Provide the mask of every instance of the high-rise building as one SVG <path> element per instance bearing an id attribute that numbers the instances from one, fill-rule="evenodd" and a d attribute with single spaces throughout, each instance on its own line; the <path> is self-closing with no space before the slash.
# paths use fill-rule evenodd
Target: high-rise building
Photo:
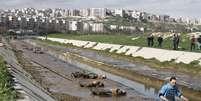
<path id="1" fill-rule="evenodd" d="M 92 31 L 95 32 L 104 32 L 104 27 L 103 23 L 93 23 L 91 24 L 92 26 Z"/>
<path id="2" fill-rule="evenodd" d="M 77 31 L 78 27 L 77 29 L 77 23 L 79 22 L 75 21 L 69 21 L 69 30 L 73 31 Z"/>
<path id="3" fill-rule="evenodd" d="M 106 16 L 106 9 L 104 8 L 90 8 L 90 16 L 100 18 L 105 18 Z"/>
<path id="4" fill-rule="evenodd" d="M 123 17 L 123 16 L 124 12 L 123 14 L 124 10 L 122 9 L 115 9 L 114 11 L 114 15 L 117 16 Z"/>
<path id="5" fill-rule="evenodd" d="M 88 9 L 81 9 L 80 12 L 80 16 L 84 17 L 88 17 L 90 14 L 90 10 Z"/>

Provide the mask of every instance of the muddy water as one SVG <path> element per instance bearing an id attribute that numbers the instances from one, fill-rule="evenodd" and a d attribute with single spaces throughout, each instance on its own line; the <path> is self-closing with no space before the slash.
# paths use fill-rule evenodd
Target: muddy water
<path id="1" fill-rule="evenodd" d="M 135 90 L 136 91 L 137 91 L 142 94 L 150 97 L 157 98 L 157 92 L 158 92 L 155 88 L 146 86 L 146 85 L 135 81 L 129 80 L 125 78 L 115 75 L 112 74 L 99 69 L 95 68 L 83 63 L 77 61 L 73 59 L 69 58 L 68 59 L 61 56 L 59 56 L 59 58 L 70 64 L 74 65 L 74 66 L 79 68 L 85 70 L 96 73 L 97 74 L 103 75 L 103 74 L 107 76 L 107 78 L 113 81 L 115 81 L 130 88 L 131 89 Z M 52 53 L 49 53 L 53 55 L 54 54 L 55 57 L 57 55 L 53 53 Z M 65 60 L 66 59 L 68 60 Z"/>
<path id="2" fill-rule="evenodd" d="M 107 76 L 108 79 L 115 81 L 124 85 L 137 91 L 141 93 L 142 94 L 147 95 L 145 96 L 157 97 L 157 92 L 154 88 L 150 87 L 151 88 L 146 88 L 146 86 L 144 84 L 129 80 L 125 78 L 118 76 L 112 74 L 107 72 L 103 71 L 102 70 L 91 67 L 88 65 L 75 61 L 67 61 L 69 62 L 74 65 L 75 65 L 80 68 L 88 71 L 103 75 L 103 74 Z"/>

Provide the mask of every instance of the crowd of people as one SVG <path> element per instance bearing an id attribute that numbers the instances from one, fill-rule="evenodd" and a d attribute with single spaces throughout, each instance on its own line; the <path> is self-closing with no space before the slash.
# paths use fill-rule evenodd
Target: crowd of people
<path id="1" fill-rule="evenodd" d="M 201 49 L 201 35 L 197 38 L 196 39 L 195 35 L 191 35 L 190 38 L 190 49 L 191 51 L 196 50 L 196 45 L 197 47 L 197 49 Z M 172 39 L 172 49 L 174 50 L 178 50 L 180 42 L 181 41 L 180 34 L 175 34 L 177 33 L 173 34 Z M 150 47 L 154 47 L 155 41 L 154 42 L 155 37 L 151 32 L 149 35 L 148 33 L 147 40 L 147 46 Z M 157 38 L 157 47 L 162 48 L 163 46 L 163 44 L 164 40 L 163 35 L 159 34 L 156 38 Z"/>

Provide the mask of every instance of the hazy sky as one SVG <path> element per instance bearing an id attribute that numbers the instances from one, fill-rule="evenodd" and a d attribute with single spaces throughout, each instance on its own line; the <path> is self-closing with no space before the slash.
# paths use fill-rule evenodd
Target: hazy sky
<path id="1" fill-rule="evenodd" d="M 167 14 L 176 17 L 182 16 L 185 17 L 197 18 L 201 18 L 201 0 L 0 0 L 0 7 L 1 9 L 18 8 L 32 7 L 37 8 L 85 8 L 96 7 L 115 8 L 121 8 L 134 9 L 151 13 L 158 14 Z"/>

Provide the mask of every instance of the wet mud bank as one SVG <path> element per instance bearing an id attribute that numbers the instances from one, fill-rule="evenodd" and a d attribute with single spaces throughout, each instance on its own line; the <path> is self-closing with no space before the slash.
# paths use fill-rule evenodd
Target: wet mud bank
<path id="1" fill-rule="evenodd" d="M 52 92 L 50 88 L 51 88 L 52 85 L 54 85 L 54 83 L 49 82 L 47 78 L 51 78 L 56 80 L 57 79 L 61 79 L 63 78 L 58 78 L 58 76 L 53 73 L 52 73 L 47 69 L 43 68 L 39 65 L 27 59 L 26 56 L 23 55 L 23 51 L 21 50 L 17 50 L 16 48 L 15 52 L 15 56 L 16 55 L 19 62 L 22 65 L 23 69 L 24 69 L 31 75 L 33 80 L 34 80 L 38 83 L 39 83 L 42 88 L 45 88 L 43 89 L 47 91 L 45 92 L 47 92 L 58 101 L 79 101 L 82 99 L 78 97 L 77 97 L 62 93 Z"/>
<path id="2" fill-rule="evenodd" d="M 89 89 L 79 87 L 78 80 L 75 80 L 71 78 L 70 77 L 71 73 L 73 72 L 86 70 L 84 66 L 86 66 L 89 64 L 80 63 L 82 62 L 77 61 L 77 65 L 70 61 L 62 61 L 62 59 L 53 54 L 60 54 L 61 51 L 57 50 L 58 51 L 51 52 L 47 50 L 44 51 L 44 54 L 38 54 L 33 52 L 28 49 L 27 48 L 28 45 L 31 49 L 33 46 L 29 44 L 19 41 L 15 41 L 17 42 L 12 43 L 16 45 L 15 47 L 18 51 L 17 53 L 19 57 L 18 58 L 23 66 L 23 68 L 29 72 L 37 82 L 50 93 L 60 101 L 80 101 L 78 100 L 85 101 L 152 101 L 156 100 L 152 97 L 146 96 L 145 95 L 138 92 L 130 87 L 128 87 L 117 82 L 109 79 L 102 81 L 104 82 L 106 86 L 104 87 L 108 88 L 119 87 L 117 88 L 123 89 L 127 91 L 127 95 L 122 97 L 100 97 L 91 95 L 91 93 Z M 94 73 L 97 73 L 95 69 Z M 88 69 L 88 71 L 92 71 L 90 70 Z M 66 79 L 66 78 L 70 78 L 70 79 Z M 76 60 L 71 60 L 74 61 Z"/>

